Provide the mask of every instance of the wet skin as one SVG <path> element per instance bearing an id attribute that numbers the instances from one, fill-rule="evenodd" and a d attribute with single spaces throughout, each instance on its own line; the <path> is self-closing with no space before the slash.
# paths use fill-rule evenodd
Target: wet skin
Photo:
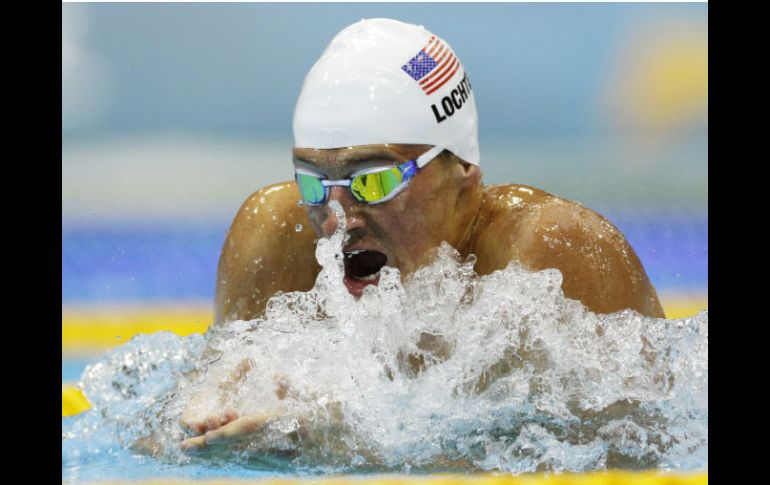
<path id="1" fill-rule="evenodd" d="M 480 168 L 464 163 L 446 152 L 419 170 L 406 189 L 390 201 L 374 205 L 356 202 L 347 187 L 333 186 L 328 199 L 338 201 L 345 211 L 347 228 L 350 238 L 344 250 L 365 249 L 385 253 L 388 266 L 399 268 L 403 278 L 429 261 L 442 241 L 447 241 L 464 256 L 476 254 L 476 271 L 483 275 L 505 267 L 513 260 L 534 271 L 549 268 L 558 268 L 563 276 L 562 289 L 567 297 L 579 300 L 592 311 L 604 314 L 630 308 L 646 316 L 664 317 L 658 297 L 638 258 L 619 230 L 595 212 L 578 204 L 525 185 L 482 186 Z M 218 271 L 215 310 L 215 323 L 240 319 L 249 320 L 261 315 L 269 298 L 278 291 L 306 291 L 312 288 L 320 268 L 314 257 L 317 238 L 331 235 L 337 227 L 336 217 L 328 205 L 300 207 L 296 202 L 301 198 L 293 181 L 265 187 L 248 198 L 235 217 L 221 253 Z M 294 148 L 295 167 L 310 168 L 333 179 L 341 179 L 366 166 L 388 164 L 395 165 L 417 157 L 428 149 L 429 145 L 394 145 L 390 144 L 325 150 Z M 304 228 L 299 232 L 294 229 L 298 223 Z"/>
<path id="2" fill-rule="evenodd" d="M 347 187 L 333 186 L 328 199 L 338 201 L 345 211 L 347 232 L 351 235 L 343 251 L 362 249 L 382 252 L 387 258 L 386 265 L 399 268 L 403 278 L 432 259 L 441 241 L 448 241 L 463 256 L 476 255 L 475 271 L 482 275 L 504 268 L 513 260 L 533 271 L 556 267 L 562 272 L 564 296 L 580 301 L 594 313 L 610 313 L 630 308 L 646 316 L 664 317 L 663 309 L 641 263 L 621 232 L 599 214 L 574 202 L 562 199 L 533 187 L 518 184 L 482 186 L 480 169 L 446 152 L 420 169 L 407 188 L 390 201 L 373 206 L 355 201 Z M 219 260 L 215 308 L 215 324 L 236 320 L 251 320 L 263 314 L 267 300 L 278 291 L 306 291 L 312 288 L 320 268 L 314 257 L 317 238 L 331 235 L 337 227 L 336 215 L 327 205 L 300 207 L 297 187 L 293 181 L 268 186 L 252 194 L 241 207 L 230 228 Z M 341 179 L 367 166 L 396 165 L 417 157 L 432 147 L 428 145 L 395 145 L 389 144 L 326 150 L 294 148 L 294 165 L 322 173 L 330 179 Z M 203 449 L 210 443 L 229 444 L 261 428 L 270 417 L 265 415 L 241 417 L 232 409 L 213 416 L 197 416 L 191 403 L 181 422 L 196 435 L 182 443 L 185 450 Z M 449 351 L 431 335 L 424 334 L 417 346 L 443 360 Z M 408 366 L 418 373 L 424 366 L 423 360 L 404 355 Z M 345 281 L 350 292 L 359 295 L 364 285 Z"/>

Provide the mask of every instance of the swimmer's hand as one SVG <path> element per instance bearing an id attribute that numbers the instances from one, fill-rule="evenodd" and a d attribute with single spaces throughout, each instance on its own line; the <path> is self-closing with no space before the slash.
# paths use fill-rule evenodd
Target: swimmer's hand
<path id="1" fill-rule="evenodd" d="M 239 418 L 238 412 L 231 408 L 227 408 L 224 412 L 217 414 L 204 417 L 199 413 L 200 402 L 206 398 L 206 393 L 198 393 L 193 395 L 180 419 L 180 424 L 191 433 L 202 435 L 209 431 L 217 429 Z M 221 401 L 228 399 L 237 389 L 239 384 L 246 378 L 253 368 L 254 364 L 250 359 L 243 359 L 236 367 L 226 380 L 218 385 L 218 389 L 222 395 L 218 396 Z"/>
<path id="2" fill-rule="evenodd" d="M 260 413 L 241 417 L 235 409 L 229 408 L 222 413 L 211 415 L 201 420 L 195 418 L 189 407 L 187 411 L 182 417 L 181 423 L 189 432 L 199 435 L 184 440 L 180 448 L 184 451 L 199 451 L 212 444 L 219 444 L 225 446 L 233 444 L 249 436 L 261 432 L 272 417 L 265 413 Z M 290 392 L 288 381 L 282 376 L 276 375 L 275 380 L 275 394 L 278 400 L 284 400 Z M 237 372 L 246 373 L 252 366 L 248 363 L 242 363 Z"/>
<path id="3" fill-rule="evenodd" d="M 201 435 L 188 438 L 181 443 L 181 451 L 188 453 L 229 452 L 236 449 L 273 453 L 278 453 L 282 456 L 295 456 L 301 453 L 311 458 L 317 455 L 320 460 L 336 456 L 345 461 L 353 449 L 357 455 L 363 456 L 367 463 L 377 463 L 377 457 L 364 440 L 360 440 L 344 423 L 341 402 L 325 400 L 322 405 L 317 398 L 316 402 L 320 407 L 314 412 L 308 412 L 287 414 L 288 410 L 279 406 L 268 411 L 254 413 L 239 418 L 234 410 L 222 416 L 206 419 L 206 425 L 210 428 Z M 288 419 L 294 424 L 291 431 L 284 431 L 285 427 L 274 428 L 273 424 Z M 282 393 L 287 389 L 283 380 L 277 392 Z M 218 427 L 216 423 L 228 421 Z"/>
<path id="4" fill-rule="evenodd" d="M 263 414 L 258 414 L 241 417 L 233 410 L 228 410 L 219 417 L 214 416 L 206 419 L 205 426 L 209 428 L 206 432 L 200 428 L 197 430 L 204 434 L 187 439 L 182 442 L 181 449 L 186 452 L 198 451 L 215 444 L 225 446 L 234 444 L 262 430 L 270 420 L 270 416 Z"/>
<path id="5" fill-rule="evenodd" d="M 202 435 L 209 431 L 217 429 L 225 425 L 238 419 L 239 415 L 237 411 L 231 408 L 229 408 L 219 415 L 211 415 L 202 420 L 197 420 L 189 414 L 185 413 L 180 420 L 180 424 L 190 432 Z"/>

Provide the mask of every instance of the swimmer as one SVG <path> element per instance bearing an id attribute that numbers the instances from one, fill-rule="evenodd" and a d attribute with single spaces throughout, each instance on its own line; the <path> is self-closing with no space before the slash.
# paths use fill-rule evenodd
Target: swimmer
<path id="1" fill-rule="evenodd" d="M 556 267 L 563 275 L 562 289 L 566 297 L 580 301 L 594 313 L 610 313 L 630 309 L 647 316 L 664 317 L 661 303 L 641 263 L 622 233 L 602 216 L 583 206 L 531 186 L 516 184 L 485 186 L 482 181 L 474 89 L 461 61 L 448 43 L 422 27 L 387 19 L 368 19 L 349 26 L 336 35 L 307 75 L 298 99 L 293 119 L 295 180 L 261 188 L 246 200 L 232 222 L 220 258 L 216 285 L 215 324 L 261 317 L 268 299 L 277 292 L 310 291 L 321 268 L 314 258 L 317 239 L 330 236 L 340 222 L 328 203 L 334 199 L 344 208 L 349 239 L 343 249 L 345 265 L 344 284 L 352 295 L 360 297 L 367 285 L 377 285 L 381 267 L 399 268 L 403 279 L 431 260 L 444 240 L 465 256 L 476 255 L 475 271 L 484 276 L 515 262 L 533 271 Z M 210 442 L 226 442 L 259 429 L 269 417 L 239 417 L 237 412 L 227 409 L 219 415 L 202 418 L 186 413 L 181 421 L 195 436 L 183 442 L 183 449 L 198 449 Z M 425 335 L 420 348 L 436 347 L 436 340 Z"/>

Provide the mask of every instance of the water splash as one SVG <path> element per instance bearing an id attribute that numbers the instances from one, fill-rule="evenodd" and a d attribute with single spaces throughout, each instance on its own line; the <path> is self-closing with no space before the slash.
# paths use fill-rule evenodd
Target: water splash
<path id="1" fill-rule="evenodd" d="M 445 243 L 433 263 L 420 269 L 403 283 L 397 269 L 382 268 L 379 287 L 369 286 L 357 302 L 344 287 L 341 249 L 345 243 L 344 212 L 334 205 L 341 226 L 329 239 L 320 239 L 315 255 L 323 268 L 312 291 L 280 294 L 270 299 L 263 319 L 238 321 L 210 330 L 206 336 L 177 337 L 167 333 L 137 337 L 86 370 L 81 383 L 95 407 L 64 430 L 63 440 L 111 449 L 147 442 L 166 463 L 187 463 L 191 458 L 180 451 L 179 444 L 187 435 L 179 424 L 180 416 L 201 419 L 231 406 L 241 414 L 264 413 L 274 417 L 264 431 L 222 453 L 208 457 L 210 463 L 278 463 L 315 471 L 476 469 L 521 472 L 549 470 L 585 471 L 612 467 L 688 470 L 708 468 L 708 315 L 705 311 L 694 317 L 675 320 L 648 318 L 631 311 L 599 316 L 562 294 L 560 271 L 548 270 L 532 273 L 515 264 L 485 277 L 473 273 L 474 258 L 461 262 L 456 251 Z"/>

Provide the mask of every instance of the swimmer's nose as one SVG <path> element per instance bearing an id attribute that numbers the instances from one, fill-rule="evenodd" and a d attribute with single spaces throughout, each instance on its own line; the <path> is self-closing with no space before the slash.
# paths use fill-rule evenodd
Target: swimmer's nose
<path id="1" fill-rule="evenodd" d="M 320 225 L 324 236 L 327 237 L 333 234 L 337 228 L 339 223 L 337 216 L 334 210 L 330 207 L 329 202 L 336 200 L 344 210 L 346 219 L 346 231 L 349 232 L 364 226 L 364 221 L 359 212 L 358 207 L 358 203 L 352 196 L 346 187 L 332 187 L 326 204 L 324 204 L 324 219 Z"/>

